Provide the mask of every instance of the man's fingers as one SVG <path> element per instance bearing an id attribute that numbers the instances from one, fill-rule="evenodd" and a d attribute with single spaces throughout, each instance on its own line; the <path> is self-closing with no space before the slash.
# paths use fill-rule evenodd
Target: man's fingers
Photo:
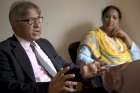
<path id="1" fill-rule="evenodd" d="M 75 74 L 67 74 L 62 77 L 62 78 L 64 81 L 68 79 L 71 79 L 75 77 Z"/>
<path id="2" fill-rule="evenodd" d="M 64 86 L 63 89 L 64 90 L 70 92 L 76 92 L 76 89 L 69 87 Z"/>
<path id="3" fill-rule="evenodd" d="M 65 85 L 68 86 L 76 86 L 77 84 L 77 82 L 71 81 L 65 81 Z"/>
<path id="4" fill-rule="evenodd" d="M 62 68 L 58 71 L 57 76 L 61 77 L 62 76 L 69 70 L 70 70 L 70 69 L 69 65 L 68 67 Z"/>
<path id="5" fill-rule="evenodd" d="M 61 74 L 65 74 L 69 69 L 70 71 L 70 67 L 68 66 L 66 67 L 59 71 L 61 71 Z"/>

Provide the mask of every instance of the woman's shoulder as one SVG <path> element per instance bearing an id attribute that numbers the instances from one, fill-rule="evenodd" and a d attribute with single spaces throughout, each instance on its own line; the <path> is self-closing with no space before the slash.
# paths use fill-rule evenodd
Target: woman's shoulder
<path id="1" fill-rule="evenodd" d="M 88 32 L 93 32 L 102 31 L 100 27 L 95 27 L 91 28 Z"/>
<path id="2" fill-rule="evenodd" d="M 97 32 L 101 30 L 99 27 L 93 27 L 92 29 L 86 32 L 86 36 L 88 34 L 93 34 L 93 35 Z"/>

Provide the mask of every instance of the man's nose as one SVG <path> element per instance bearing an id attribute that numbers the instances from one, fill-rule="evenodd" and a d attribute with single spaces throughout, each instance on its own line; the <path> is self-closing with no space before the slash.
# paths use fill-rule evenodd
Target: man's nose
<path id="1" fill-rule="evenodd" d="M 38 28 L 40 26 L 40 22 L 36 21 L 34 21 L 33 26 L 34 28 Z"/>

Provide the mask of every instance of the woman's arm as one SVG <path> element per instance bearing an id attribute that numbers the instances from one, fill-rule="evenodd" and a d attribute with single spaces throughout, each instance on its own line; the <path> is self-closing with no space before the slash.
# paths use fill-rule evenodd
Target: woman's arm
<path id="1" fill-rule="evenodd" d="M 79 52 L 77 54 L 77 63 L 80 64 L 85 63 L 83 64 L 88 64 L 93 62 L 94 60 L 92 57 L 92 55 L 88 47 L 86 46 L 80 46 L 79 48 Z"/>
<path id="2" fill-rule="evenodd" d="M 132 43 L 133 41 L 125 31 L 120 27 L 116 27 L 114 30 L 109 32 L 108 34 L 110 37 L 114 37 L 115 38 L 116 37 L 122 39 L 126 44 L 129 49 L 132 47 Z"/>
<path id="3" fill-rule="evenodd" d="M 140 49 L 135 43 L 134 41 L 132 44 L 131 50 L 130 48 L 130 51 L 132 58 L 133 61 L 138 60 L 140 59 Z"/>
<path id="4" fill-rule="evenodd" d="M 140 49 L 135 43 L 128 35 L 128 34 L 119 27 L 119 28 L 111 33 L 112 37 L 116 37 L 120 38 L 125 42 L 127 46 L 130 50 L 130 51 L 132 58 L 133 61 L 140 59 Z"/>
<path id="5" fill-rule="evenodd" d="M 80 67 L 80 72 L 83 78 L 85 79 L 90 78 L 96 75 L 97 73 L 97 68 L 98 70 L 97 63 L 95 63 L 95 61 L 92 57 L 92 55 L 88 47 L 85 46 L 81 46 L 79 52 L 77 56 L 77 63 Z"/>

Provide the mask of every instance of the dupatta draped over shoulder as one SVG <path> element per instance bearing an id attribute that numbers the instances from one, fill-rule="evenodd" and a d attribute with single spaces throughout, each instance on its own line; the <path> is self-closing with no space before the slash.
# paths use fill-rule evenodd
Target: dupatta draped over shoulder
<path id="1" fill-rule="evenodd" d="M 88 31 L 86 34 L 83 38 L 82 42 L 81 42 L 80 46 L 87 46 L 90 50 L 92 54 L 93 58 L 97 59 L 102 62 L 102 61 L 108 64 L 114 64 L 112 65 L 122 64 L 127 62 L 131 62 L 132 60 L 131 55 L 129 51 L 129 50 L 124 42 L 119 38 L 114 38 L 107 36 L 107 34 L 99 28 L 94 29 L 96 30 Z"/>

